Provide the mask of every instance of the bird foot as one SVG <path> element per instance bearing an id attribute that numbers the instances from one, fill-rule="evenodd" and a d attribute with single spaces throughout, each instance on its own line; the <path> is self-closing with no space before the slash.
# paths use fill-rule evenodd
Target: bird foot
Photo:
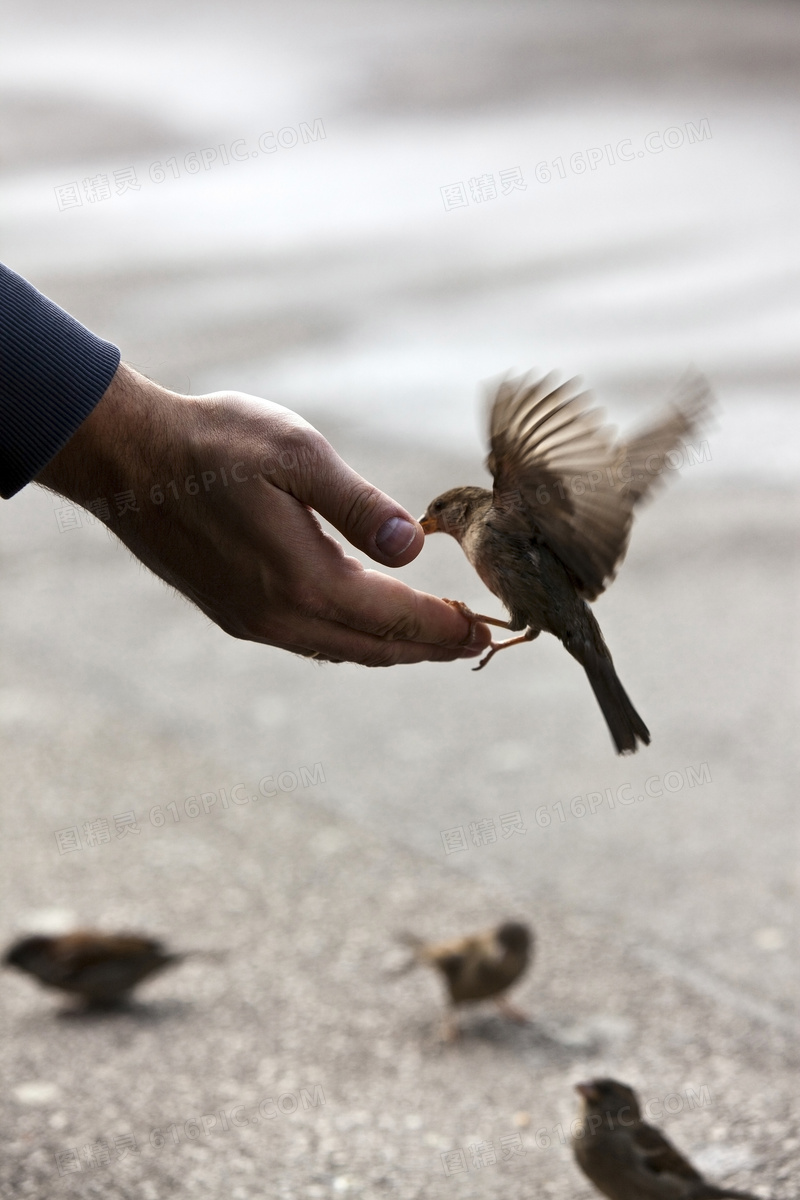
<path id="1" fill-rule="evenodd" d="M 485 667 L 491 659 L 499 650 L 534 640 L 538 635 L 541 630 L 533 630 L 529 629 L 523 634 L 513 638 L 500 642 L 491 642 L 490 647 L 487 653 L 472 671 L 478 671 Z"/>
<path id="2" fill-rule="evenodd" d="M 485 615 L 474 613 L 464 602 L 443 598 L 443 601 L 455 608 L 472 624 L 477 623 L 483 623 L 509 629 L 510 625 L 508 621 L 496 619 Z"/>

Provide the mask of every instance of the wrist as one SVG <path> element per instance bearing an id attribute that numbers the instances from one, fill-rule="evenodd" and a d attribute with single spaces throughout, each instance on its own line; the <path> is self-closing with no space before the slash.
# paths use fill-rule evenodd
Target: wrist
<path id="1" fill-rule="evenodd" d="M 182 420 L 177 407 L 191 404 L 191 400 L 168 391 L 121 363 L 105 394 L 73 436 L 36 478 L 36 482 L 86 507 L 97 500 L 130 493 L 143 499 L 152 485 L 154 469 L 163 474 L 166 458 L 183 458 L 183 441 L 174 435 Z M 183 465 L 175 462 L 176 471 Z"/>

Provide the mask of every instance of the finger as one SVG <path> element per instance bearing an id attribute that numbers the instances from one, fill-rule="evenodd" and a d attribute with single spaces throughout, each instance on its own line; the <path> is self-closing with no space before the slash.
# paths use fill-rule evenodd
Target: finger
<path id="1" fill-rule="evenodd" d="M 483 652 L 481 647 L 445 647 L 397 640 L 391 641 L 344 627 L 332 622 L 319 620 L 303 622 L 301 627 L 294 627 L 289 641 L 279 632 L 250 633 L 250 639 L 298 654 L 309 659 L 333 664 L 350 663 L 372 667 L 412 664 L 428 661 L 437 662 L 448 662 L 463 658 L 475 658 Z"/>
<path id="2" fill-rule="evenodd" d="M 294 583 L 293 619 L 305 618 L 320 619 L 388 640 L 403 640 L 431 645 L 485 649 L 492 637 L 487 625 L 471 622 L 455 607 L 434 596 L 414 590 L 397 578 L 372 570 L 365 570 L 358 561 L 347 555 L 337 541 L 323 532 L 313 514 L 285 493 L 272 487 L 267 509 L 273 522 L 278 517 L 283 541 L 290 542 L 295 560 L 304 564 Z M 277 561 L 274 543 L 267 537 L 263 546 L 267 561 Z"/>
<path id="3" fill-rule="evenodd" d="M 378 562 L 395 567 L 406 565 L 418 555 L 424 542 L 424 534 L 418 522 L 397 502 L 364 479 L 344 462 L 321 434 L 307 426 L 292 430 L 292 452 L 297 465 L 279 484 L 330 522 L 354 545 Z"/>
<path id="4" fill-rule="evenodd" d="M 340 564 L 341 569 L 330 575 L 325 615 L 338 622 L 390 641 L 400 640 L 416 643 L 483 650 L 489 643 L 491 634 L 486 625 L 469 621 L 460 611 L 437 597 L 410 588 L 400 580 L 372 570 L 365 570 L 354 560 L 345 557 Z"/>
<path id="5" fill-rule="evenodd" d="M 474 659 L 482 652 L 464 649 L 459 650 L 398 641 L 388 642 L 381 639 L 370 639 L 365 635 L 355 635 L 346 630 L 346 638 L 337 654 L 320 651 L 304 656 L 322 663 L 340 664 L 347 663 L 370 667 L 383 667 L 415 664 L 425 662 L 452 662 L 463 658 Z"/>
<path id="6" fill-rule="evenodd" d="M 453 648 L 401 641 L 389 641 L 333 626 L 328 628 L 315 630 L 313 635 L 324 642 L 325 648 L 311 653 L 305 652 L 305 656 L 321 662 L 348 663 L 371 667 L 417 664 L 423 662 L 452 662 L 463 658 L 472 659 L 478 657 L 483 651 L 471 647 Z"/>

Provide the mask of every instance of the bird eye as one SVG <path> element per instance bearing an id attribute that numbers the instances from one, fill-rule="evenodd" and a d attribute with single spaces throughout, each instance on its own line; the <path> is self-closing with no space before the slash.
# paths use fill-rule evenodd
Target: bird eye
<path id="1" fill-rule="evenodd" d="M 432 507 L 433 512 L 439 512 L 443 510 L 444 506 L 444 502 L 441 500 L 437 500 Z"/>

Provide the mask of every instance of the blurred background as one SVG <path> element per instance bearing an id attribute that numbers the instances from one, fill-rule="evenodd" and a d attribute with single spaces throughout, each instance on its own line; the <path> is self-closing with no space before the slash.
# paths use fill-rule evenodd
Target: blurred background
<path id="1" fill-rule="evenodd" d="M 800 9 L 794 2 L 427 2 L 50 5 L 36 0 L 6 12 L 0 58 L 2 260 L 120 349 L 137 369 L 177 391 L 240 389 L 289 405 L 317 425 L 355 468 L 416 513 L 447 486 L 485 480 L 482 394 L 488 378 L 536 367 L 580 374 L 621 426 L 651 412 L 690 363 L 709 375 L 720 403 L 716 421 L 635 528 L 627 563 L 596 609 L 621 677 L 654 737 L 637 757 L 617 760 L 583 673 L 552 639 L 540 639 L 473 678 L 466 663 L 381 672 L 311 665 L 269 648 L 234 643 L 139 567 L 96 521 L 32 486 L 1 507 L 3 937 L 83 925 L 151 931 L 179 947 L 229 950 L 223 965 L 196 960 L 152 983 L 128 1015 L 64 1019 L 58 999 L 9 974 L 2 979 L 8 1196 L 477 1196 L 593 1196 L 557 1133 L 574 1117 L 573 1083 L 588 1074 L 615 1074 L 655 1100 L 656 1121 L 712 1177 L 769 1198 L 793 1196 L 800 1167 L 797 1127 L 797 476 L 800 457 L 800 233 L 797 225 Z M 398 930 L 450 937 L 512 914 L 532 922 L 539 956 L 517 995 L 534 1019 L 525 1030 L 478 1010 L 455 1048 L 439 1044 L 437 981 L 414 974 L 393 979 Z M 498 611 L 452 541 L 436 538 L 402 575 L 411 585 Z M 258 1103 L 304 1090 L 317 1099 L 265 1121 Z M 662 1098 L 706 1088 L 707 1103 L 672 1111 Z M 193 1138 L 185 1123 L 215 1113 L 217 1124 Z M 463 1149 L 464 1169 L 447 1173 L 442 1155 Z M 500 1138 L 517 1133 L 523 1150 L 504 1158 Z M 221 1119 L 244 1104 L 247 1127 Z"/>

